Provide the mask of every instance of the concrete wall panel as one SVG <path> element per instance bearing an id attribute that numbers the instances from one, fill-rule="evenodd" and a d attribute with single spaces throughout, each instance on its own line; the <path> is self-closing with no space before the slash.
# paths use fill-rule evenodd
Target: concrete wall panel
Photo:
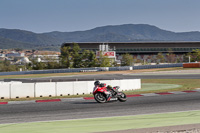
<path id="1" fill-rule="evenodd" d="M 120 91 L 123 91 L 128 90 L 129 87 L 127 86 L 129 86 L 127 80 L 121 80 L 119 81 L 121 85 L 120 87 Z"/>
<path id="2" fill-rule="evenodd" d="M 73 95 L 74 94 L 73 90 L 74 91 L 73 87 L 74 89 L 74 83 L 72 82 L 57 82 L 57 96 L 59 96 L 63 95 L 61 96 L 66 95 Z"/>
<path id="3" fill-rule="evenodd" d="M 17 83 L 12 83 L 11 86 L 11 98 L 23 98 L 30 97 L 34 97 L 34 83 L 19 83 L 21 84 Z"/>
<path id="4" fill-rule="evenodd" d="M 88 94 L 88 86 L 87 81 L 80 81 L 78 82 L 74 82 L 74 95 L 77 95 Z"/>
<path id="5" fill-rule="evenodd" d="M 121 84 L 120 80 L 111 80 L 110 83 L 112 87 L 117 86 L 121 86 Z"/>
<path id="6" fill-rule="evenodd" d="M 94 85 L 94 81 L 87 81 L 88 94 L 92 94 L 93 92 Z"/>
<path id="7" fill-rule="evenodd" d="M 8 83 L 0 83 L 0 98 L 2 99 L 6 99 L 10 98 L 10 84 Z"/>
<path id="8" fill-rule="evenodd" d="M 53 82 L 49 82 L 47 83 L 36 83 L 35 86 L 35 91 L 36 97 L 43 97 L 56 96 L 56 92 L 55 85 L 57 83 Z"/>

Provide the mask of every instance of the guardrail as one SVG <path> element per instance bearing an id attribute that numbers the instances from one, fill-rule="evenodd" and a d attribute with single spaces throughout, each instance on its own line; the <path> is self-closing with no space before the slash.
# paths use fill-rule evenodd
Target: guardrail
<path id="1" fill-rule="evenodd" d="M 0 82 L 0 98 L 3 99 L 22 98 L 41 97 L 51 97 L 56 96 L 75 95 L 90 94 L 93 92 L 94 82 L 95 81 L 78 81 L 74 82 L 54 82 L 32 83 L 12 82 Z M 108 85 L 116 86 L 120 86 L 120 90 L 122 91 L 129 90 L 141 89 L 141 80 L 139 79 L 127 79 L 123 80 L 103 80 L 99 81 L 102 83 L 106 83 Z"/>
<path id="2" fill-rule="evenodd" d="M 133 66 L 133 69 L 146 69 L 159 68 L 165 68 L 178 67 L 183 67 L 183 63 L 178 63 L 176 64 L 170 64 L 156 65 L 149 65 L 137 66 Z"/>
<path id="3" fill-rule="evenodd" d="M 171 64 L 157 65 L 147 65 L 135 66 L 131 66 L 115 67 L 103 67 L 87 68 L 80 68 L 64 69 L 56 69 L 40 70 L 25 71 L 11 72 L 0 72 L 0 75 L 17 75 L 34 74 L 39 74 L 56 73 L 65 73 L 82 72 L 86 72 L 103 71 L 119 71 L 126 70 L 143 69 L 147 69 L 158 68 L 162 68 L 179 67 L 183 67 L 183 63 L 179 63 L 175 64 Z"/>

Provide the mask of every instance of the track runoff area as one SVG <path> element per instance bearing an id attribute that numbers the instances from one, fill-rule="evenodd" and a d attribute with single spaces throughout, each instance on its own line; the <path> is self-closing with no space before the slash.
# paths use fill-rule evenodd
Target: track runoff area
<path id="1" fill-rule="evenodd" d="M 95 132 L 107 132 L 111 131 L 128 132 L 128 131 L 133 132 L 139 132 L 141 131 L 137 129 L 145 129 L 145 128 L 150 130 L 151 128 L 160 127 L 172 126 L 194 124 L 200 123 L 200 110 L 193 110 L 189 111 L 176 112 L 160 113 L 156 113 L 137 115 L 133 115 L 109 117 L 94 118 L 76 119 L 69 120 L 47 121 L 32 122 L 24 123 L 16 123 L 0 124 L 0 132 L 5 133 L 15 132 L 16 133 L 23 133 L 28 132 L 32 133 L 39 132 L 43 133 L 44 132 L 52 133 L 59 132 L 74 132 L 78 133 Z M 184 91 L 176 92 L 158 93 L 154 93 L 134 95 L 128 95 L 128 97 L 154 96 L 159 95 L 169 95 L 173 94 L 192 93 L 199 92 L 199 90 L 194 90 L 196 91 Z M 172 87 L 181 87 L 178 85 L 165 85 L 157 84 L 163 89 L 164 89 Z M 93 98 L 87 97 L 84 98 L 85 101 L 90 100 Z M 149 83 L 150 88 L 146 89 L 152 90 L 156 87 L 152 87 Z M 0 106 L 4 106 L 5 105 L 0 105 Z M 155 89 L 159 89 L 159 86 L 158 88 Z M 62 99 L 61 101 L 58 102 L 62 102 Z"/>
<path id="2" fill-rule="evenodd" d="M 130 132 L 134 132 L 133 128 L 134 129 L 140 129 L 158 127 L 174 126 L 179 125 L 184 125 L 200 123 L 200 111 L 187 111 L 183 112 L 179 112 L 163 113 L 158 114 L 136 115 L 127 116 L 113 117 L 97 118 L 85 119 L 80 119 L 70 120 L 56 121 L 34 122 L 30 123 L 10 124 L 1 124 L 0 127 L 0 131 L 3 133 L 9 133 L 12 131 L 16 133 L 47 133 L 45 132 L 52 133 L 56 133 L 54 132 L 61 133 L 67 132 L 72 133 L 78 133 L 99 132 L 103 132 L 114 131 L 118 130 L 120 132 L 126 132 L 126 130 L 130 130 Z M 135 130 L 138 132 L 141 130 Z"/>

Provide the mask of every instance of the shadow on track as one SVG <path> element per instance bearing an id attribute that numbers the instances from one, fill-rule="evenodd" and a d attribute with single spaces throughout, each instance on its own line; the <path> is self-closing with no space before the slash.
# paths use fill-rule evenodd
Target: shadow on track
<path id="1" fill-rule="evenodd" d="M 75 102 L 72 104 L 98 104 L 98 103 L 94 101 L 95 102 Z"/>
<path id="2" fill-rule="evenodd" d="M 99 103 L 95 101 L 90 101 L 92 102 L 75 102 L 72 104 L 106 104 L 117 103 L 119 101 L 111 101 L 104 103 Z"/>

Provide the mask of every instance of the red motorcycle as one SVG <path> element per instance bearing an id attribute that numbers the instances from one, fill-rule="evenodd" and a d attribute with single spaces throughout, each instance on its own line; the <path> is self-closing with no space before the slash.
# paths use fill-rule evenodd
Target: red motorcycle
<path id="1" fill-rule="evenodd" d="M 97 102 L 101 103 L 105 103 L 106 102 L 115 100 L 115 101 L 119 100 L 120 102 L 124 102 L 128 99 L 126 99 L 126 95 L 122 92 L 120 92 L 118 91 L 120 87 L 119 86 L 111 87 L 107 86 L 107 88 L 105 83 L 101 83 L 101 85 L 99 81 L 96 81 L 95 83 L 95 87 L 93 92 L 94 98 Z"/>

